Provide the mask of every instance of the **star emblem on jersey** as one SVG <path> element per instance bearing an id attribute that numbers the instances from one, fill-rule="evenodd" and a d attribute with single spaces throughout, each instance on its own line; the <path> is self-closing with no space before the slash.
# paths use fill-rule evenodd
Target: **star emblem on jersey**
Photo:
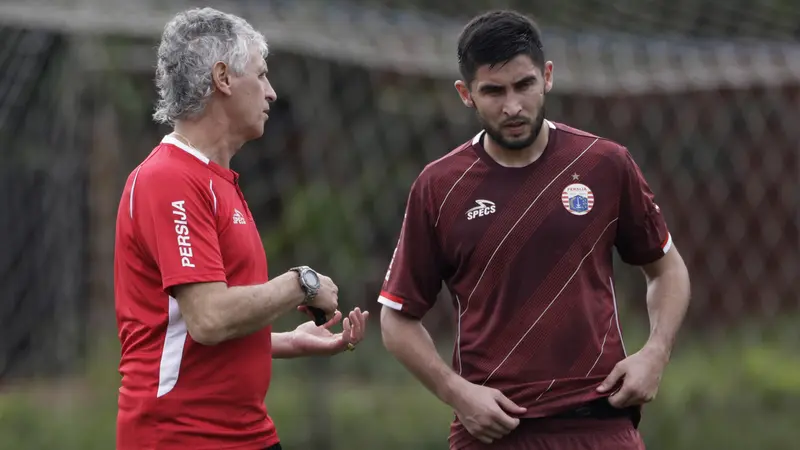
<path id="1" fill-rule="evenodd" d="M 245 217 L 238 209 L 234 209 L 233 218 L 233 223 L 236 224 L 245 225 L 246 223 Z"/>
<path id="2" fill-rule="evenodd" d="M 572 176 L 572 180 L 574 181 L 578 181 L 580 177 L 577 173 L 573 173 Z"/>
<path id="3" fill-rule="evenodd" d="M 584 215 L 592 210 L 594 203 L 594 195 L 589 187 L 580 183 L 574 183 L 569 185 L 563 190 L 561 199 L 563 205 L 567 211 L 574 215 Z"/>

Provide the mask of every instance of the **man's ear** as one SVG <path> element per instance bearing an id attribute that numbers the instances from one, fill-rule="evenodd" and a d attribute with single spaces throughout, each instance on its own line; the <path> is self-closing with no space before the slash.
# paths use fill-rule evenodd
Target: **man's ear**
<path id="1" fill-rule="evenodd" d="M 464 105 L 470 108 L 474 108 L 474 103 L 472 99 L 471 93 L 467 84 L 462 80 L 457 80 L 454 85 Z"/>
<path id="2" fill-rule="evenodd" d="M 543 73 L 545 84 L 544 89 L 545 93 L 549 93 L 553 86 L 553 74 L 554 66 L 552 61 L 547 61 L 544 66 L 544 73 Z"/>
<path id="3" fill-rule="evenodd" d="M 231 95 L 231 75 L 228 67 L 225 63 L 218 61 L 212 66 L 212 83 L 216 91 L 218 91 L 226 95 Z"/>

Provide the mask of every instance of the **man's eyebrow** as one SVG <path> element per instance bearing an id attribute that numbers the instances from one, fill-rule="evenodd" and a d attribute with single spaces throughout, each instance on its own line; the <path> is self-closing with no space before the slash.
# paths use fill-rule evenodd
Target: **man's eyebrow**
<path id="1" fill-rule="evenodd" d="M 526 83 L 533 82 L 537 80 L 537 76 L 535 75 L 528 75 L 513 83 L 515 85 Z"/>
<path id="2" fill-rule="evenodd" d="M 477 88 L 482 91 L 489 90 L 495 90 L 502 89 L 505 87 L 501 84 L 499 84 L 490 82 L 486 82 Z M 530 83 L 536 81 L 538 77 L 535 75 L 528 75 L 518 80 L 513 82 L 512 85 L 516 86 L 522 84 Z"/>
<path id="3" fill-rule="evenodd" d="M 478 89 L 481 90 L 490 90 L 501 89 L 504 87 L 500 84 L 499 84 L 487 82 L 488 83 L 481 84 Z"/>

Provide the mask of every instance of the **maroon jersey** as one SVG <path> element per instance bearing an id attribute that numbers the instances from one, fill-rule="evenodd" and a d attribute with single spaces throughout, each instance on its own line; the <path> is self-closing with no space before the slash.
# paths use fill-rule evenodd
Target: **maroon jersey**
<path id="1" fill-rule="evenodd" d="M 612 253 L 615 246 L 624 261 L 635 266 L 650 263 L 665 255 L 672 243 L 662 214 L 640 170 L 625 147 L 614 142 L 550 121 L 549 142 L 540 158 L 524 168 L 506 168 L 490 157 L 482 146 L 484 131 L 442 158 L 427 165 L 411 187 L 399 240 L 378 301 L 386 306 L 421 319 L 434 304 L 443 281 L 449 289 L 457 315 L 457 332 L 452 363 L 454 370 L 471 382 L 499 389 L 514 402 L 527 409 L 526 417 L 541 417 L 568 410 L 600 396 L 594 390 L 625 355 L 614 292 Z"/>

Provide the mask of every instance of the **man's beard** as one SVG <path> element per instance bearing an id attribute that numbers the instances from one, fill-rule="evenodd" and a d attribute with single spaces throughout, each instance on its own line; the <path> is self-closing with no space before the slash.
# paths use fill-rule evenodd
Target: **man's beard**
<path id="1" fill-rule="evenodd" d="M 545 107 L 543 104 L 532 123 L 532 128 L 530 134 L 519 139 L 511 140 L 504 137 L 499 127 L 492 127 L 480 114 L 476 109 L 477 116 L 480 123 L 490 137 L 499 145 L 504 149 L 518 151 L 530 147 L 540 134 L 545 115 Z M 520 120 L 520 118 L 505 120 L 506 123 L 510 121 Z M 525 119 L 521 119 L 530 124 L 531 122 Z"/>

